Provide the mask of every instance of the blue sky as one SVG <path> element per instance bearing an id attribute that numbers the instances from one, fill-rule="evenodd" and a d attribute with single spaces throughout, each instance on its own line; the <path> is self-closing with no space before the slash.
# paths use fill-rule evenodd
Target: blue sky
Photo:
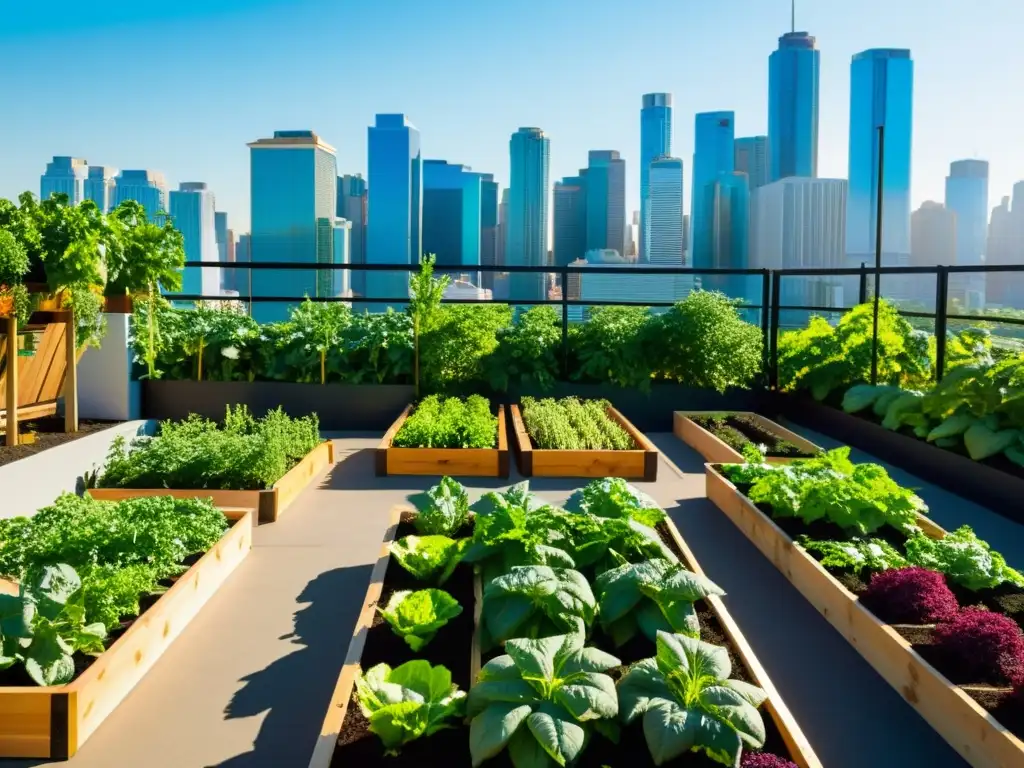
<path id="1" fill-rule="evenodd" d="M 510 3 L 463 0 L 172 0 L 168 7 L 134 0 L 21 2 L 6 0 L 0 39 L 0 198 L 38 189 L 38 177 L 52 154 L 70 154 L 115 167 L 163 170 L 170 183 L 207 181 L 237 232 L 248 229 L 248 142 L 279 129 L 311 128 L 338 149 L 339 172 L 366 172 L 366 129 L 376 112 L 405 112 L 421 131 L 424 157 L 460 162 L 508 181 L 508 139 L 519 126 L 541 126 L 551 138 L 551 182 L 585 165 L 588 149 L 620 149 L 628 164 L 630 210 L 638 207 L 639 108 L 643 92 L 670 91 L 675 97 L 673 152 L 684 159 L 688 187 L 695 112 L 735 109 L 738 135 L 766 133 L 767 58 L 789 26 L 789 0 L 520 0 Z M 1024 68 L 1024 3 L 1014 0 L 798 0 L 797 27 L 816 35 L 822 54 L 819 174 L 846 177 L 850 55 L 870 47 L 910 47 L 916 64 L 913 202 L 941 198 L 950 160 L 977 156 L 991 161 L 990 204 L 995 205 L 1024 174 L 1024 102 L 1018 81 Z"/>

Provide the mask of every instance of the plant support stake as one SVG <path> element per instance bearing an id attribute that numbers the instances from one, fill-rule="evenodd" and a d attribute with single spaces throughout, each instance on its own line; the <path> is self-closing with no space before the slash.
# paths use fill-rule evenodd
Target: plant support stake
<path id="1" fill-rule="evenodd" d="M 878 348 L 878 331 L 881 267 L 883 212 L 884 161 L 884 136 L 885 126 L 881 124 L 878 128 L 878 170 L 875 245 L 875 266 L 873 312 L 873 325 L 871 371 L 871 385 L 877 385 L 878 362 L 877 358 Z"/>

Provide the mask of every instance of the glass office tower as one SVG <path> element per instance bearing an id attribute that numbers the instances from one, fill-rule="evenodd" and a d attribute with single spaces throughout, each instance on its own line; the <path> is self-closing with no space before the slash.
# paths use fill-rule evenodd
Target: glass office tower
<path id="1" fill-rule="evenodd" d="M 564 266 L 585 258 L 587 250 L 587 192 L 586 179 L 582 176 L 564 177 L 553 185 L 553 257 L 555 266 Z"/>
<path id="2" fill-rule="evenodd" d="M 163 220 L 161 215 L 168 212 L 167 184 L 162 173 L 148 170 L 124 170 L 115 179 L 114 193 L 111 208 L 115 207 L 125 200 L 135 200 L 143 206 L 149 219 L 159 223 Z"/>
<path id="3" fill-rule="evenodd" d="M 747 173 L 751 191 L 768 183 L 768 138 L 764 136 L 754 136 L 750 137 L 736 138 L 734 144 L 734 166 L 736 171 Z"/>
<path id="4" fill-rule="evenodd" d="M 349 250 L 350 264 L 366 264 L 366 234 L 368 218 L 368 194 L 366 181 L 361 174 L 349 175 L 338 176 L 337 187 L 337 216 L 346 220 L 350 223 L 349 233 L 350 237 Z M 349 284 L 352 291 L 361 296 L 365 295 L 365 272 L 351 272 L 349 276 Z"/>
<path id="5" fill-rule="evenodd" d="M 771 181 L 791 176 L 813 177 L 817 175 L 820 53 L 816 48 L 816 39 L 807 33 L 794 31 L 779 37 L 779 48 L 769 56 L 769 98 L 768 119 L 769 175 Z"/>
<path id="6" fill-rule="evenodd" d="M 481 178 L 481 265 L 498 265 L 498 235 L 499 185 L 494 179 L 493 174 L 480 174 Z M 495 272 L 484 272 L 481 276 L 480 288 L 493 289 Z"/>
<path id="7" fill-rule="evenodd" d="M 89 166 L 88 175 L 84 183 L 84 198 L 94 201 L 101 211 L 107 212 L 111 210 L 114 197 L 115 177 L 118 169 L 102 166 Z"/>
<path id="8" fill-rule="evenodd" d="M 469 167 L 440 160 L 424 160 L 423 165 L 423 250 L 425 254 L 434 254 L 438 265 L 468 267 L 472 273 L 474 285 L 479 287 L 479 273 L 471 270 L 481 264 L 481 174 L 472 172 Z"/>
<path id="9" fill-rule="evenodd" d="M 989 211 L 988 193 L 989 183 L 989 165 L 986 160 L 969 159 L 952 162 L 945 186 L 945 207 L 956 214 L 956 265 L 979 266 L 985 263 L 985 252 L 988 233 Z M 959 299 L 968 308 L 979 309 L 985 306 L 985 276 L 981 273 L 965 273 L 951 276 L 950 287 L 952 296 Z"/>
<path id="10" fill-rule="evenodd" d="M 217 238 L 214 196 L 204 182 L 182 182 L 177 190 L 171 191 L 169 197 L 171 221 L 182 234 L 186 261 L 204 261 L 217 262 L 225 259 L 220 257 Z M 182 294 L 216 296 L 221 296 L 222 270 L 218 268 L 185 267 L 182 278 Z"/>
<path id="11" fill-rule="evenodd" d="M 644 245 L 651 227 L 650 218 L 647 209 L 649 194 L 650 164 L 660 157 L 671 155 L 672 95 L 668 93 L 652 93 L 643 95 L 641 116 L 640 181 L 641 201 L 638 252 L 640 262 L 650 262 L 649 249 Z"/>
<path id="12" fill-rule="evenodd" d="M 510 180 L 506 252 L 505 257 L 507 265 L 543 266 L 547 264 L 548 244 L 549 154 L 549 140 L 539 127 L 522 127 L 510 138 Z M 546 295 L 546 282 L 544 274 L 511 273 L 509 280 L 509 299 L 513 302 L 545 299 Z"/>
<path id="13" fill-rule="evenodd" d="M 88 173 L 88 165 L 85 159 L 63 156 L 54 156 L 51 162 L 47 164 L 46 171 L 40 178 L 40 200 L 47 200 L 54 194 L 66 194 L 71 205 L 78 205 L 84 198 L 84 183 Z"/>
<path id="14" fill-rule="evenodd" d="M 625 256 L 627 233 L 625 199 L 626 165 L 619 152 L 612 150 L 590 150 L 588 157 L 588 166 L 586 172 L 587 194 L 587 250 L 614 250 Z"/>
<path id="15" fill-rule="evenodd" d="M 690 258 L 693 267 L 699 269 L 714 266 L 715 258 L 714 208 L 708 204 L 715 199 L 715 184 L 722 174 L 731 174 L 734 170 L 735 157 L 734 136 L 734 113 L 730 111 L 697 113 L 695 123 L 695 150 L 692 167 L 691 216 L 691 239 Z"/>

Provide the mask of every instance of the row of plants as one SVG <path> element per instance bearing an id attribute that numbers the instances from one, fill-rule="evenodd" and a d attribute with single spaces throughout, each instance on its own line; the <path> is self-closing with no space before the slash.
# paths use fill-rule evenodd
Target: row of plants
<path id="1" fill-rule="evenodd" d="M 636 448 L 635 442 L 621 425 L 608 415 L 610 404 L 604 400 L 591 400 L 568 397 L 561 399 L 524 397 L 521 402 L 522 414 L 525 427 L 535 447 L 541 449 L 566 450 L 628 450 Z"/>
<path id="2" fill-rule="evenodd" d="M 852 464 L 848 448 L 833 450 L 813 459 L 784 465 L 767 464 L 757 449 L 747 449 L 745 463 L 721 465 L 721 472 L 795 541 L 823 565 L 873 613 L 905 637 L 920 654 L 952 682 L 959 685 L 1019 737 L 1024 733 L 1024 575 L 1008 566 L 1004 558 L 965 526 L 940 538 L 930 538 L 921 529 L 919 516 L 928 512 L 924 502 L 911 491 L 900 486 L 877 464 Z"/>
<path id="3" fill-rule="evenodd" d="M 66 493 L 33 516 L 0 519 L 0 577 L 18 583 L 18 595 L 0 594 L 0 686 L 62 685 L 73 680 L 101 653 L 125 632 L 153 600 L 186 570 L 191 557 L 208 551 L 228 528 L 223 514 L 209 502 L 159 497 L 108 503 Z"/>
<path id="4" fill-rule="evenodd" d="M 688 418 L 741 454 L 748 450 L 750 446 L 754 446 L 767 457 L 776 458 L 808 458 L 813 455 L 799 446 L 772 432 L 750 414 L 724 413 L 686 414 Z"/>
<path id="5" fill-rule="evenodd" d="M 757 708 L 767 699 L 723 645 L 705 598 L 723 591 L 704 577 L 686 569 L 659 534 L 666 515 L 657 504 L 621 479 L 598 480 L 576 492 L 562 509 L 542 501 L 523 482 L 503 493 L 489 493 L 471 507 L 465 488 L 446 477 L 418 504 L 419 514 L 400 527 L 383 587 L 390 596 L 380 613 L 393 634 L 403 640 L 385 660 L 374 647 L 385 644 L 370 633 L 350 706 L 334 757 L 357 764 L 424 765 L 443 753 L 448 765 L 480 765 L 495 758 L 519 767 L 656 764 L 792 767 L 793 763 L 761 749 L 767 744 L 784 752 L 781 736 L 766 724 Z M 438 663 L 444 657 L 465 668 L 469 658 L 451 659 L 452 647 L 465 648 L 447 627 L 471 613 L 469 601 L 443 589 L 475 571 L 483 583 L 480 632 L 485 663 L 467 691 L 455 681 L 463 672 Z M 417 588 L 403 588 L 412 578 Z"/>
<path id="6" fill-rule="evenodd" d="M 494 448 L 497 440 L 498 420 L 492 413 L 488 400 L 480 395 L 472 395 L 464 399 L 456 397 L 442 397 L 430 394 L 419 402 L 392 439 L 392 446 L 412 448 Z"/>
<path id="7" fill-rule="evenodd" d="M 268 489 L 321 443 L 317 415 L 292 419 L 278 407 L 257 420 L 243 404 L 233 408 L 229 405 L 221 424 L 194 414 L 183 420 L 161 422 L 155 435 L 135 437 L 128 441 L 121 435 L 114 438 L 101 471 L 86 478 L 87 486 L 100 488 L 254 490 Z"/>

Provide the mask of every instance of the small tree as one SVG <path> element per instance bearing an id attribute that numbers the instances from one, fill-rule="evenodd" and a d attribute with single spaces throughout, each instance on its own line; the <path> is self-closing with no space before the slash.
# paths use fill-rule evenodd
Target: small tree
<path id="1" fill-rule="evenodd" d="M 436 259 L 433 254 L 427 254 L 421 259 L 419 272 L 412 275 L 409 282 L 410 298 L 408 310 L 413 322 L 415 398 L 420 398 L 420 352 L 419 341 L 421 334 L 429 332 L 436 321 L 440 310 L 441 300 L 450 280 L 449 275 L 433 278 L 433 269 Z"/>
<path id="2" fill-rule="evenodd" d="M 0 229 L 0 317 L 14 317 L 18 324 L 24 324 L 28 318 L 29 302 L 27 291 L 23 283 L 24 276 L 29 271 L 29 259 L 25 249 L 12 233 L 4 229 Z"/>

